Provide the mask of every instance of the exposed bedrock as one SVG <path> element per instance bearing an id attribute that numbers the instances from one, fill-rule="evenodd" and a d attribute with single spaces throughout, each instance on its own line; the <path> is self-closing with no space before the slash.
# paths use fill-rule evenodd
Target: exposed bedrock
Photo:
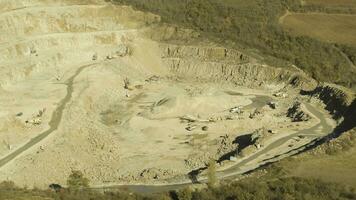
<path id="1" fill-rule="evenodd" d="M 338 126 L 335 131 L 335 137 L 346 131 L 356 127 L 356 96 L 354 92 L 346 88 L 332 84 L 321 84 L 314 89 L 315 90 L 307 91 L 302 90 L 301 93 L 303 95 L 309 95 L 318 99 L 322 101 L 326 105 L 326 109 L 332 113 L 335 119 L 339 120 L 341 122 Z"/>
<path id="2" fill-rule="evenodd" d="M 292 106 L 288 109 L 287 117 L 292 118 L 290 119 L 294 122 L 298 122 L 307 121 L 311 119 L 311 116 L 305 112 L 305 109 L 301 103 L 297 101 L 298 102 L 294 102 Z"/>
<path id="3" fill-rule="evenodd" d="M 309 89 L 316 86 L 316 82 L 301 71 L 292 69 L 276 68 L 254 62 L 251 62 L 251 58 L 244 54 L 238 51 L 219 47 L 211 46 L 203 47 L 168 45 L 162 45 L 162 54 L 163 62 L 169 67 L 170 71 L 179 76 L 187 78 L 199 78 L 199 80 L 216 82 L 223 81 L 227 81 L 239 85 L 254 87 L 262 87 L 268 84 L 272 84 L 291 85 L 295 87 L 299 87 L 305 89 Z"/>

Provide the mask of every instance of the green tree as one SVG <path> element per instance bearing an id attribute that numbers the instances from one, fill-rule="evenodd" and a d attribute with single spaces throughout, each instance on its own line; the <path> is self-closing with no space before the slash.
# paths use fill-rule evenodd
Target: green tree
<path id="1" fill-rule="evenodd" d="M 177 195 L 179 200 L 191 200 L 192 198 L 192 190 L 188 187 L 187 187 L 183 189 L 178 192 Z"/>
<path id="2" fill-rule="evenodd" d="M 88 187 L 89 185 L 89 180 L 85 177 L 84 176 L 82 172 L 78 170 L 73 170 L 71 174 L 69 176 L 67 180 L 67 184 L 70 189 L 74 189 L 75 190 Z"/>
<path id="3" fill-rule="evenodd" d="M 215 160 L 212 159 L 209 163 L 208 168 L 207 174 L 208 178 L 208 187 L 213 188 L 211 187 L 215 187 L 217 183 L 216 170 L 216 164 Z"/>

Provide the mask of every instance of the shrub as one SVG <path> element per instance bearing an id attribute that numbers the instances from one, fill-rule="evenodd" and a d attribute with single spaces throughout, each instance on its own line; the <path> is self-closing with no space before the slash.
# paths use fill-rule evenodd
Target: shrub
<path id="1" fill-rule="evenodd" d="M 213 188 L 215 187 L 217 183 L 216 170 L 216 164 L 215 160 L 211 160 L 209 163 L 207 174 L 208 180 L 208 186 L 209 188 Z"/>
<path id="2" fill-rule="evenodd" d="M 76 190 L 86 188 L 89 186 L 89 180 L 85 177 L 84 176 L 82 172 L 77 170 L 73 170 L 71 174 L 69 176 L 67 182 L 69 188 L 72 189 Z"/>

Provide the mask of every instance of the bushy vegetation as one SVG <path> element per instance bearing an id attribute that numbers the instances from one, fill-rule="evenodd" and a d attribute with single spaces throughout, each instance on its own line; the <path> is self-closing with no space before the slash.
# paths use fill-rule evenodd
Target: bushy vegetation
<path id="1" fill-rule="evenodd" d="M 67 185 L 68 185 L 70 189 L 75 190 L 86 188 L 89 186 L 89 181 L 84 175 L 81 171 L 75 170 L 74 169 L 70 175 L 67 181 Z"/>
<path id="2" fill-rule="evenodd" d="M 344 45 L 338 45 L 338 46 L 341 50 L 341 51 L 345 53 L 351 61 L 356 67 L 356 48 L 350 46 Z"/>
<path id="3" fill-rule="evenodd" d="M 280 64 L 282 60 L 294 64 L 307 72 L 319 81 L 326 81 L 344 85 L 345 86 L 352 87 L 356 85 L 356 73 L 350 73 L 350 65 L 340 54 L 338 50 L 334 48 L 334 44 L 323 42 L 309 37 L 299 36 L 294 36 L 288 33 L 281 28 L 278 22 L 279 17 L 283 15 L 287 9 L 301 10 L 300 0 L 222 0 L 218 1 L 212 0 L 110 0 L 113 2 L 130 5 L 138 9 L 155 13 L 161 16 L 164 23 L 177 24 L 183 27 L 190 28 L 201 31 L 203 36 L 232 47 L 242 49 L 244 48 L 256 50 L 266 58 L 268 63 L 275 65 Z M 353 50 L 345 52 L 345 53 L 354 51 L 355 47 L 348 47 Z M 317 9 L 313 8 L 304 8 L 308 10 Z M 281 63 L 285 66 L 285 62 Z"/>
<path id="4" fill-rule="evenodd" d="M 215 160 L 211 160 L 209 163 L 208 169 L 207 170 L 208 184 L 209 188 L 213 188 L 215 187 L 217 183 L 216 170 L 216 164 Z"/>
<path id="5" fill-rule="evenodd" d="M 224 199 L 228 200 L 229 199 L 243 200 L 252 199 L 260 200 L 269 199 L 281 200 L 286 199 L 293 199 L 304 200 L 308 199 L 312 200 L 343 199 L 354 199 L 355 195 L 352 190 L 336 185 L 322 182 L 310 179 L 289 178 L 280 179 L 266 182 L 254 179 L 238 182 L 231 183 L 223 185 L 216 189 L 207 189 L 196 192 L 192 192 L 192 199 L 195 200 L 202 199 L 207 200 Z"/>
<path id="6" fill-rule="evenodd" d="M 355 129 L 348 131 L 350 132 L 345 133 L 336 139 L 334 140 L 332 140 L 322 146 L 321 148 L 323 148 L 324 152 L 329 155 L 333 155 L 348 151 L 356 146 L 356 128 L 353 128 Z"/>
<path id="7" fill-rule="evenodd" d="M 39 200 L 45 199 L 64 200 L 142 200 L 148 200 L 152 199 L 159 200 L 218 200 L 233 200 L 265 200 L 290 200 L 294 199 L 301 200 L 340 200 L 355 199 L 356 195 L 354 190 L 340 185 L 322 182 L 317 180 L 294 178 L 286 178 L 268 181 L 264 180 L 259 180 L 254 178 L 248 180 L 226 183 L 214 188 L 208 188 L 194 191 L 188 188 L 175 192 L 165 193 L 153 195 L 139 195 L 123 191 L 119 192 L 110 192 L 100 193 L 88 190 L 83 190 L 74 192 L 66 189 L 59 192 L 55 192 L 48 190 L 28 190 L 16 187 L 13 183 L 7 182 L 0 184 L 0 199 L 23 199 L 30 200 L 34 199 Z"/>

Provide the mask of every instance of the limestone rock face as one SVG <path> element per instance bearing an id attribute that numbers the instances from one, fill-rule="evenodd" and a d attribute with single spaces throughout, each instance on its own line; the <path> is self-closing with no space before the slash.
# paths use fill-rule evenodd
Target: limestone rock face
<path id="1" fill-rule="evenodd" d="M 312 88 L 316 86 L 315 81 L 307 76 L 306 74 L 298 70 L 277 68 L 255 62 L 254 59 L 238 51 L 232 49 L 228 49 L 216 46 L 182 46 L 167 44 L 161 45 L 162 51 L 161 56 L 164 64 L 168 67 L 171 72 L 183 77 L 195 77 L 202 81 L 206 80 L 213 81 L 225 81 L 233 83 L 237 85 L 242 85 L 252 87 L 260 87 L 267 84 L 286 84 L 300 88 Z"/>
<path id="2" fill-rule="evenodd" d="M 249 57 L 245 55 L 238 51 L 232 49 L 228 49 L 221 47 L 212 47 L 206 46 L 208 47 L 186 46 L 180 46 L 170 45 L 166 47 L 165 48 L 166 52 L 163 52 L 163 56 L 161 57 L 180 58 L 187 58 L 187 57 L 201 60 L 202 61 L 215 61 L 215 62 L 223 60 L 229 61 L 237 63 L 245 63 L 249 61 Z"/>
<path id="3" fill-rule="evenodd" d="M 316 98 L 321 100 L 326 105 L 326 109 L 330 111 L 335 117 L 339 117 L 346 114 L 348 110 L 353 110 L 353 104 L 356 98 L 355 93 L 348 89 L 343 87 L 332 84 L 321 84 L 313 90 L 311 91 L 304 91 L 304 93 L 312 96 Z"/>
<path id="4" fill-rule="evenodd" d="M 256 146 L 263 146 L 265 142 L 265 141 L 271 133 L 269 133 L 266 129 L 262 128 L 260 129 L 258 129 L 254 131 L 251 135 L 251 142 Z"/>
<path id="5" fill-rule="evenodd" d="M 311 116 L 309 114 L 305 113 L 302 104 L 299 102 L 295 102 L 288 110 L 287 117 L 291 118 L 292 121 L 295 122 L 309 121 L 311 118 Z"/>
<path id="6" fill-rule="evenodd" d="M 238 144 L 234 142 L 234 138 L 233 138 L 229 135 L 223 135 L 225 136 L 221 136 L 219 140 L 217 152 L 217 157 L 221 157 L 225 155 L 230 153 L 235 152 L 235 154 L 237 154 Z"/>

